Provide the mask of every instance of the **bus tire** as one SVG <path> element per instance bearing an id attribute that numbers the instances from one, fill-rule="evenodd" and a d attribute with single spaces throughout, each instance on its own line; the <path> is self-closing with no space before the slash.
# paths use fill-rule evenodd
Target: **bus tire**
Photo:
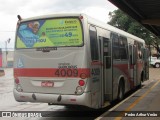
<path id="1" fill-rule="evenodd" d="M 118 101 L 120 101 L 124 99 L 124 85 L 122 81 L 123 80 L 121 80 L 118 87 L 118 96 L 117 97 Z"/>
<path id="2" fill-rule="evenodd" d="M 144 80 L 144 73 L 142 72 L 141 74 L 140 83 L 138 87 L 139 88 L 143 87 L 142 86 L 142 84 Z"/>

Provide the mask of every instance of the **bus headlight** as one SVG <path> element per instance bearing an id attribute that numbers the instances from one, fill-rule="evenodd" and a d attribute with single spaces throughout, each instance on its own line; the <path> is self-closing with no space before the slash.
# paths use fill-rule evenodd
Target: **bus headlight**
<path id="1" fill-rule="evenodd" d="M 75 93 L 78 94 L 82 94 L 84 92 L 81 86 L 78 86 L 76 89 Z"/>

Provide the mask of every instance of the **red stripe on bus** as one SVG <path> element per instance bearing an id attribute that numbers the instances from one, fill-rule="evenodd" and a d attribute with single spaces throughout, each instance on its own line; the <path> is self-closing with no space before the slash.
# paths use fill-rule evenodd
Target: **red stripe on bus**
<path id="1" fill-rule="evenodd" d="M 75 69 L 63 68 L 65 69 L 61 68 L 59 69 L 57 68 L 14 68 L 14 77 L 70 77 L 74 78 L 74 77 L 78 78 L 81 77 L 82 74 L 84 76 L 85 73 L 86 77 L 86 78 L 90 77 L 90 69 L 88 68 L 79 68 Z"/>
<path id="2" fill-rule="evenodd" d="M 129 73 L 128 64 L 114 64 L 116 65 L 112 65 L 117 68 L 121 71 L 126 75 L 128 80 L 130 84 L 130 87 L 133 88 L 134 86 L 134 81 L 132 81 Z"/>
<path id="3" fill-rule="evenodd" d="M 103 65 L 101 61 L 93 61 L 92 60 L 91 65 L 98 65 L 102 66 Z"/>
<path id="4" fill-rule="evenodd" d="M 129 79 L 129 75 L 128 64 L 116 64 L 112 66 L 115 67 L 119 69 L 120 71 L 124 71 L 123 72 Z"/>
<path id="5" fill-rule="evenodd" d="M 142 69 L 143 67 L 143 62 L 137 62 L 137 67 L 138 69 Z"/>
<path id="6" fill-rule="evenodd" d="M 130 65 L 130 69 L 134 69 L 134 65 Z"/>

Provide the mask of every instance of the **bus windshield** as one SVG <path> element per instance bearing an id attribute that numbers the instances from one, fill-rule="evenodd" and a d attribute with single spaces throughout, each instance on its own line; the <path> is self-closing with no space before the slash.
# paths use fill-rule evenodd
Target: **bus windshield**
<path id="1" fill-rule="evenodd" d="M 19 26 L 17 31 L 16 42 L 16 48 L 20 48 L 21 49 L 26 48 L 30 48 L 49 47 L 53 47 L 76 46 L 82 46 L 83 44 L 83 39 L 82 26 L 80 20 L 77 18 L 56 18 L 54 19 L 36 20 L 32 21 L 22 22 Z"/>

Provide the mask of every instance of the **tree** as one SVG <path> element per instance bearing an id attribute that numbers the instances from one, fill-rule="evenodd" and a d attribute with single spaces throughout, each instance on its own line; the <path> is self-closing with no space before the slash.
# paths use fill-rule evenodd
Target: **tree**
<path id="1" fill-rule="evenodd" d="M 109 24 L 120 29 L 132 34 L 140 38 L 144 39 L 147 45 L 151 45 L 156 48 L 157 52 L 158 51 L 159 54 L 160 52 L 160 47 L 159 49 L 160 41 L 160 40 L 148 30 L 141 25 L 130 17 L 125 14 L 120 10 L 118 9 L 119 10 L 114 10 L 114 11 L 109 13 L 110 19 L 111 20 L 107 23 Z"/>

